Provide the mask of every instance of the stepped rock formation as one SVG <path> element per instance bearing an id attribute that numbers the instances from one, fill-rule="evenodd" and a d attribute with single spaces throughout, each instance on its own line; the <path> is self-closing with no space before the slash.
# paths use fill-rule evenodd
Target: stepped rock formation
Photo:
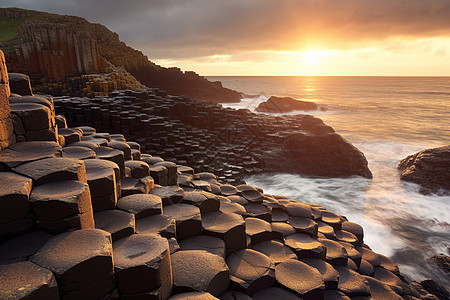
<path id="1" fill-rule="evenodd" d="M 290 299 L 347 299 L 351 297 L 383 299 L 438 299 L 428 290 L 447 296 L 445 288 L 431 289 L 432 282 L 410 284 L 404 280 L 394 262 L 385 256 L 375 253 L 364 243 L 362 227 L 316 204 L 300 202 L 283 197 L 266 194 L 259 188 L 243 184 L 235 186 L 221 183 L 213 173 L 196 172 L 190 166 L 172 163 L 142 151 L 141 145 L 126 140 L 124 135 L 99 132 L 88 126 L 67 128 L 64 116 L 43 114 L 33 120 L 42 124 L 57 124 L 57 140 L 18 142 L 0 152 L 0 206 L 0 299 L 184 299 L 192 297 L 196 299 L 257 299 L 286 297 Z M 31 103 L 30 112 L 42 105 L 41 111 L 54 112 L 52 97 L 37 103 L 35 97 L 22 97 L 21 103 Z M 146 90 L 146 95 L 161 93 L 157 90 Z M 29 120 L 24 112 L 21 122 L 26 124 Z M 143 96 L 142 91 L 134 91 L 135 95 Z"/>
<path id="2" fill-rule="evenodd" d="M 437 193 L 442 189 L 446 190 L 442 194 L 450 194 L 450 145 L 442 147 L 424 150 L 409 156 L 404 159 L 399 163 L 398 168 L 401 172 L 400 178 L 403 180 L 419 184 L 421 187 L 419 191 L 424 194 Z"/>
<path id="3" fill-rule="evenodd" d="M 12 22 L 21 22 L 16 29 L 18 33 L 14 38 L 4 41 L 0 41 L 0 48 L 5 51 L 10 71 L 28 74 L 32 80 L 35 90 L 45 93 L 53 93 L 53 95 L 66 95 L 70 91 L 74 95 L 80 95 L 78 82 L 73 83 L 71 78 L 78 78 L 82 75 L 104 73 L 113 73 L 121 76 L 119 80 L 105 81 L 119 86 L 107 88 L 105 93 L 105 87 L 92 88 L 95 92 L 104 94 L 115 89 L 141 88 L 140 84 L 150 87 L 161 88 L 174 95 L 188 95 L 197 100 L 206 100 L 216 102 L 238 102 L 241 97 L 240 93 L 222 87 L 220 82 L 211 82 L 193 72 L 183 72 L 177 68 L 164 68 L 149 61 L 145 55 L 121 42 L 117 34 L 112 32 L 102 25 L 90 23 L 82 18 L 70 16 L 63 16 L 12 8 L 1 8 L 0 17 L 6 18 Z M 87 91 L 81 95 L 93 96 L 92 91 Z M 124 80 L 129 81 L 127 86 L 120 86 Z M 133 83 L 130 77 L 138 79 Z M 116 70 L 121 69 L 125 76 Z"/>

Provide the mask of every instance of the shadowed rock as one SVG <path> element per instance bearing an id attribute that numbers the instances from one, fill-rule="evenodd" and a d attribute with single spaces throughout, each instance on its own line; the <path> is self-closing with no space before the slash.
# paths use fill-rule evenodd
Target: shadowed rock
<path id="1" fill-rule="evenodd" d="M 267 101 L 261 102 L 255 110 L 259 112 L 274 113 L 286 113 L 291 112 L 297 110 L 303 111 L 318 110 L 318 106 L 313 102 L 300 100 L 289 97 L 281 97 L 271 96 Z"/>
<path id="2" fill-rule="evenodd" d="M 398 168 L 401 172 L 400 178 L 403 180 L 415 183 L 421 185 L 419 192 L 425 194 L 437 193 L 441 188 L 448 191 L 443 194 L 449 194 L 450 188 L 450 172 L 448 171 L 450 168 L 450 145 L 442 147 L 424 150 L 409 156 L 404 159 L 399 163 Z"/>
<path id="3" fill-rule="evenodd" d="M 222 257 L 210 253 L 202 250 L 190 250 L 186 251 L 179 251 L 171 256 L 173 273 L 174 285 L 175 291 L 183 292 L 191 290 L 200 290 L 208 292 L 215 296 L 219 296 L 229 289 L 230 281 L 230 273 L 227 265 Z"/>
<path id="4" fill-rule="evenodd" d="M 314 268 L 319 271 L 319 272 L 323 277 L 326 289 L 337 289 L 338 286 L 339 274 L 333 267 L 333 266 L 323 260 L 311 258 L 301 258 L 300 261 Z"/>
<path id="5" fill-rule="evenodd" d="M 176 220 L 176 235 L 178 240 L 179 240 L 201 234 L 202 228 L 202 220 L 199 208 L 195 206 L 186 204 L 175 204 L 164 207 L 164 214 Z"/>
<path id="6" fill-rule="evenodd" d="M 280 234 L 272 232 L 271 224 L 261 219 L 249 217 L 245 219 L 246 229 L 246 234 L 250 237 L 252 245 L 273 239 L 281 238 Z"/>
<path id="7" fill-rule="evenodd" d="M 333 132 L 333 133 L 312 134 L 299 132 L 289 135 L 278 145 L 263 154 L 263 159 L 265 163 L 265 170 L 269 172 L 278 172 L 282 170 L 287 173 L 302 174 L 327 177 L 347 177 L 356 175 L 372 179 L 372 175 L 368 167 L 368 163 L 363 153 L 338 134 Z"/>
<path id="8" fill-rule="evenodd" d="M 230 271 L 231 287 L 236 290 L 244 292 L 249 295 L 251 295 L 273 285 L 275 276 L 274 265 L 270 258 L 260 252 L 250 249 L 242 249 L 244 250 L 237 251 L 229 255 L 226 261 Z"/>
<path id="9" fill-rule="evenodd" d="M 164 166 L 168 171 L 168 185 L 176 185 L 177 183 L 177 165 L 174 163 L 168 161 L 164 161 L 162 162 L 158 162 L 153 166 Z"/>
<path id="10" fill-rule="evenodd" d="M 204 235 L 200 235 L 182 240 L 180 243 L 181 250 L 185 251 L 186 250 L 204 250 L 213 254 L 218 255 L 224 258 L 226 257 L 226 251 L 225 242 L 221 239 L 216 237 Z"/>
<path id="11" fill-rule="evenodd" d="M 130 160 L 132 159 L 131 152 L 131 147 L 125 142 L 117 141 L 113 141 L 108 143 L 108 147 L 115 149 L 116 149 L 123 152 L 124 158 L 126 160 Z"/>
<path id="12" fill-rule="evenodd" d="M 235 214 L 228 213 L 224 213 L 220 211 L 212 212 L 202 216 L 202 223 L 204 234 L 212 236 L 218 237 L 225 241 L 226 248 L 228 253 L 241 249 L 245 248 L 247 243 L 246 239 L 245 226 L 245 222 L 242 216 Z"/>
<path id="13" fill-rule="evenodd" d="M 264 289 L 252 295 L 253 300 L 271 300 L 275 299 L 292 300 L 301 300 L 301 298 L 295 294 L 288 291 L 284 289 L 277 287 L 271 287 Z"/>
<path id="14" fill-rule="evenodd" d="M 347 265 L 348 255 L 344 247 L 339 243 L 335 241 L 327 239 L 323 239 L 319 238 L 318 241 L 323 245 L 326 247 L 326 259 L 331 265 L 336 266 L 343 266 Z"/>
<path id="15" fill-rule="evenodd" d="M 105 210 L 94 214 L 96 228 L 101 229 L 111 234 L 112 241 L 116 241 L 126 236 L 131 235 L 135 233 L 135 219 L 133 214 L 131 213 L 119 210 Z"/>
<path id="16" fill-rule="evenodd" d="M 98 159 L 102 159 L 111 161 L 117 164 L 120 170 L 120 174 L 119 178 L 123 177 L 125 173 L 124 168 L 125 170 L 124 161 L 124 156 L 123 152 L 109 147 L 99 146 L 94 149 L 95 152 Z"/>
<path id="17" fill-rule="evenodd" d="M 8 264 L 21 261 L 25 261 L 31 256 L 35 254 L 53 235 L 40 231 L 34 231 L 29 233 L 28 233 L 7 241 L 0 244 L 0 265 L 4 264 Z"/>
<path id="18" fill-rule="evenodd" d="M 10 103 L 11 113 L 17 115 L 20 119 L 26 131 L 30 131 L 43 130 L 51 128 L 52 126 L 51 120 L 52 118 L 51 112 L 49 108 L 43 105 L 35 103 Z"/>
<path id="19" fill-rule="evenodd" d="M 220 204 L 218 197 L 216 195 L 206 192 L 202 191 L 204 192 L 188 192 L 184 193 L 183 199 L 182 202 L 188 204 L 194 205 L 198 207 L 199 207 L 200 210 L 202 215 L 206 214 L 207 213 L 219 210 Z"/>
<path id="20" fill-rule="evenodd" d="M 172 296 L 167 300 L 182 300 L 186 299 L 199 300 L 214 300 L 218 299 L 209 293 L 205 292 L 197 291 L 192 291 L 194 292 L 190 292 L 180 293 Z"/>
<path id="21" fill-rule="evenodd" d="M 275 269 L 275 276 L 278 283 L 298 294 L 304 299 L 322 299 L 325 286 L 322 275 L 314 268 L 302 262 L 295 260 L 288 260 L 290 261 L 283 262 L 277 265 Z"/>
<path id="22" fill-rule="evenodd" d="M 85 229 L 57 235 L 50 240 L 29 260 L 53 272 L 56 277 L 60 294 L 65 295 L 69 297 L 72 293 L 76 293 L 87 289 L 91 287 L 95 287 L 95 293 L 90 294 L 93 298 L 97 295 L 100 299 L 114 288 L 111 235 L 104 231 L 96 229 Z"/>
<path id="23" fill-rule="evenodd" d="M 52 221 L 60 220 L 73 215 L 79 214 L 83 214 L 90 211 L 92 214 L 92 210 L 89 186 L 85 183 L 78 181 L 60 181 L 42 185 L 35 188 L 32 192 L 30 198 L 31 206 L 34 214 L 39 220 Z"/>
<path id="24" fill-rule="evenodd" d="M 136 194 L 147 194 L 152 190 L 154 186 L 154 182 L 152 177 L 148 176 L 140 179 L 130 178 L 123 178 L 121 182 L 121 188 L 122 196 L 126 196 Z"/>
<path id="25" fill-rule="evenodd" d="M 150 193 L 158 196 L 162 199 L 162 203 L 164 207 L 165 206 L 173 204 L 177 204 L 181 202 L 183 198 L 184 194 L 184 193 L 183 189 L 177 186 L 166 186 L 164 187 L 156 187 L 152 189 Z"/>
<path id="26" fill-rule="evenodd" d="M 28 261 L 24 261 L 6 265 L 0 265 L 0 299 L 44 299 L 55 300 L 59 299 L 58 288 L 55 278 L 52 272 L 33 263 Z"/>
<path id="27" fill-rule="evenodd" d="M 156 184 L 162 185 L 163 186 L 167 186 L 168 184 L 168 169 L 164 166 L 160 165 L 158 166 L 154 165 L 150 165 L 149 169 L 150 171 L 150 177 L 151 175 L 154 179 Z"/>
<path id="28" fill-rule="evenodd" d="M 99 159 L 91 159 L 85 161 L 87 182 L 91 191 L 92 204 L 94 212 L 97 212 L 103 210 L 112 209 L 115 207 L 117 200 L 117 196 L 120 191 L 120 181 L 118 182 L 120 174 L 119 167 L 114 163 L 110 161 Z"/>
<path id="29" fill-rule="evenodd" d="M 403 296 L 406 295 L 411 294 L 411 291 L 408 285 L 399 278 L 396 275 L 389 271 L 381 267 L 375 267 L 374 270 L 374 278 L 385 284 L 387 284 L 392 290 L 398 294 Z"/>
<path id="30" fill-rule="evenodd" d="M 8 73 L 9 80 L 9 84 L 11 92 L 22 96 L 33 95 L 31 87 L 30 82 L 29 76 L 24 74 L 18 73 Z"/>
<path id="31" fill-rule="evenodd" d="M 75 143 L 81 141 L 81 138 L 82 134 L 80 131 L 70 128 L 63 128 L 58 130 L 58 134 L 64 136 L 66 145 L 70 145 L 73 143 Z"/>
<path id="32" fill-rule="evenodd" d="M 138 161 L 130 160 L 125 162 L 125 167 L 131 168 L 130 169 L 131 173 L 131 177 L 138 179 L 148 176 L 150 176 L 150 170 L 148 164 L 142 161 Z"/>
<path id="33" fill-rule="evenodd" d="M 119 291 L 124 294 L 134 294 L 148 292 L 156 288 L 161 288 L 161 293 L 165 298 L 169 296 L 172 288 L 172 274 L 170 258 L 169 245 L 166 239 L 157 235 L 139 234 L 127 237 L 113 243 L 114 255 L 114 264 L 117 281 L 117 286 Z"/>
<path id="34" fill-rule="evenodd" d="M 25 216 L 30 210 L 30 206 L 28 202 L 32 187 L 32 179 L 14 173 L 6 172 L 0 172 L 0 212 L 0 223 L 6 223 L 11 222 Z"/>
<path id="35" fill-rule="evenodd" d="M 46 158 L 55 157 L 60 157 L 62 150 L 61 146 L 54 142 L 42 141 L 33 141 L 31 142 L 24 142 L 18 143 L 11 145 L 6 149 L 0 151 L 0 163 L 4 164 L 10 168 L 13 168 L 23 163 L 34 161 Z"/>

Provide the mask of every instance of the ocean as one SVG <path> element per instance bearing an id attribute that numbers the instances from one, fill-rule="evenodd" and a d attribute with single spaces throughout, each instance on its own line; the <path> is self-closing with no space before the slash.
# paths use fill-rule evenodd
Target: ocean
<path id="1" fill-rule="evenodd" d="M 391 258 L 397 263 L 402 274 L 409 280 L 435 279 L 450 287 L 450 277 L 429 260 L 433 255 L 441 253 L 449 255 L 450 247 L 450 196 L 426 196 L 419 194 L 417 185 L 400 181 L 397 166 L 401 159 L 421 150 L 450 144 L 450 77 L 206 77 L 210 80 L 222 82 L 223 86 L 234 89 L 249 95 L 239 103 L 222 104 L 226 107 L 253 109 L 273 95 L 290 97 L 314 102 L 329 110 L 309 112 L 293 112 L 311 114 L 320 118 L 364 153 L 374 176 L 372 180 L 356 177 L 343 179 L 327 178 L 317 178 L 288 174 L 265 174 L 247 177 L 245 181 L 249 184 L 263 188 L 266 193 L 283 195 L 300 201 L 320 204 L 337 213 L 344 215 L 350 220 L 362 225 L 365 231 L 365 242 L 375 251 Z"/>

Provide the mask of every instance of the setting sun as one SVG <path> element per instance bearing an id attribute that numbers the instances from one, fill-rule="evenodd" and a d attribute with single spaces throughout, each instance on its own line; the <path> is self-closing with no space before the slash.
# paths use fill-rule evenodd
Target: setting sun
<path id="1" fill-rule="evenodd" d="M 305 64 L 310 65 L 316 65 L 321 63 L 321 58 L 325 56 L 325 51 L 321 50 L 310 50 L 302 53 L 303 59 Z"/>

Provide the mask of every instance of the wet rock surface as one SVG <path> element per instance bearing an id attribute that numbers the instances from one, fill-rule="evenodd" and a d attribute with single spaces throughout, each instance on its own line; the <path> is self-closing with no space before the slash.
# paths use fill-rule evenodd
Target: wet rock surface
<path id="1" fill-rule="evenodd" d="M 256 109 L 256 111 L 260 112 L 273 113 L 286 113 L 291 112 L 297 110 L 305 111 L 314 110 L 319 110 L 318 106 L 313 102 L 300 100 L 289 97 L 281 97 L 271 96 L 267 101 L 260 103 Z"/>
<path id="2" fill-rule="evenodd" d="M 399 163 L 398 168 L 401 172 L 400 176 L 401 180 L 415 183 L 421 186 L 419 192 L 423 194 L 435 194 L 440 192 L 444 195 L 450 195 L 450 145 L 442 147 L 424 150 L 409 156 L 404 159 Z M 440 191 L 442 189 L 445 191 Z"/>

